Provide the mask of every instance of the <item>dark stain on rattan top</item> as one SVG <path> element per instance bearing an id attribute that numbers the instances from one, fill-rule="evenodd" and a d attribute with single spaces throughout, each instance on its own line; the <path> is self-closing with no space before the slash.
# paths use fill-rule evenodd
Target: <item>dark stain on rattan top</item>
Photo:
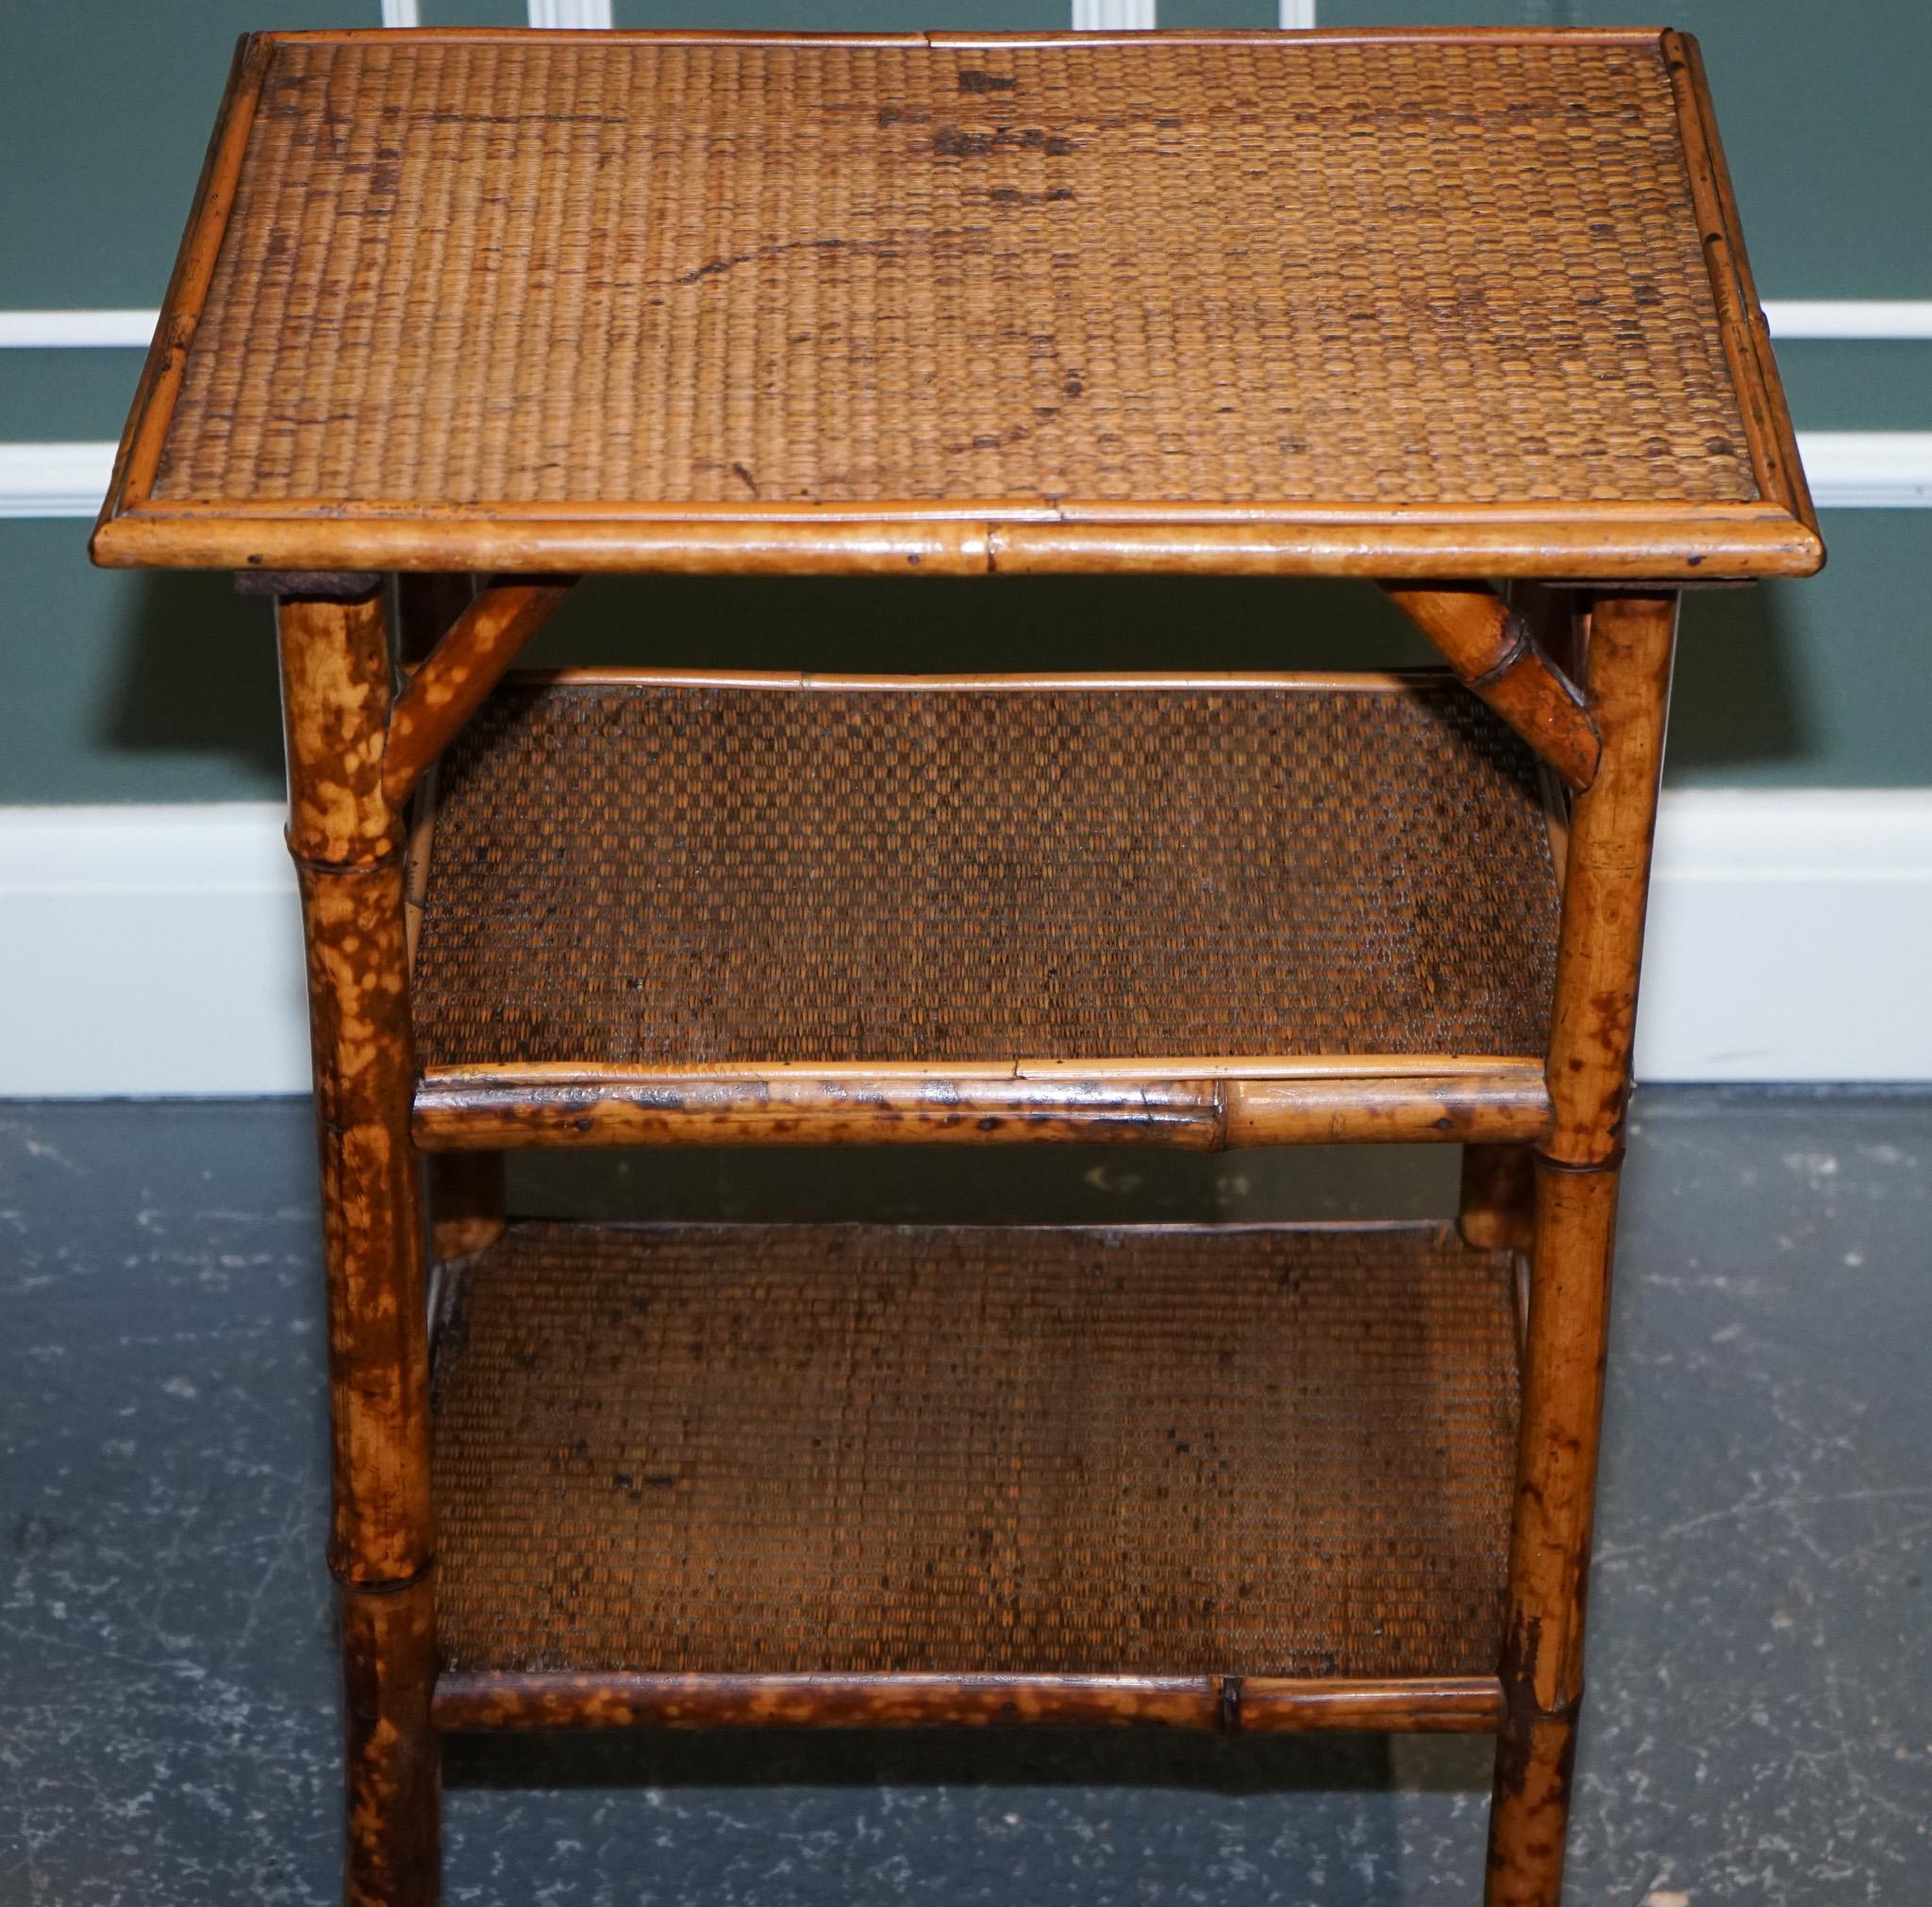
<path id="1" fill-rule="evenodd" d="M 1480 703 L 1448 683 L 1413 691 L 820 689 L 519 686 L 495 695 L 446 757 L 413 990 L 423 1064 L 566 1062 L 677 1066 L 767 1061 L 976 1061 L 1391 1053 L 1527 1054 L 1545 1049 L 1557 896 L 1532 757 Z"/>
<path id="2" fill-rule="evenodd" d="M 350 499 L 446 504 L 734 502 L 736 467 L 758 472 L 761 502 L 1592 503 L 1750 501 L 1757 496 L 1699 236 L 1668 74 L 1652 43 L 1274 41 L 1027 46 L 383 41 L 279 42 L 155 487 L 156 499 Z"/>

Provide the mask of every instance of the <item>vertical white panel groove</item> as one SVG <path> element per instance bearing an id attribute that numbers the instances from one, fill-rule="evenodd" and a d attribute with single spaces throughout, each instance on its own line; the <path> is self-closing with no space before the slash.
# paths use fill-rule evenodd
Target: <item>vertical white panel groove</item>
<path id="1" fill-rule="evenodd" d="M 1763 306 L 1774 337 L 1781 340 L 1932 341 L 1932 300 L 1769 300 Z M 146 347 L 158 321 L 157 311 L 141 309 L 0 309 L 0 348 Z"/>
<path id="2" fill-rule="evenodd" d="M 1157 0 L 1073 0 L 1072 24 L 1074 30 L 1083 32 L 1100 31 L 1152 30 L 1157 25 Z"/>
<path id="3" fill-rule="evenodd" d="M 529 25 L 540 28 L 589 30 L 608 29 L 613 25 L 611 0 L 528 0 Z"/>
<path id="4" fill-rule="evenodd" d="M 1815 504 L 1822 508 L 1932 508 L 1932 431 L 1826 432 L 1799 432 L 1798 447 Z M 116 447 L 112 441 L 23 442 L 0 440 L 0 518 L 90 518 L 97 512 L 108 481 Z"/>
<path id="5" fill-rule="evenodd" d="M 308 1088 L 308 1042 L 293 869 L 282 842 L 279 803 L 0 809 L 0 1097 L 301 1093 Z M 1932 791 L 1919 789 L 1667 790 L 1660 811 L 1636 1065 L 1641 1079 L 1692 1081 L 1912 1081 L 1932 1079 L 1932 1018 L 1924 1013 L 1924 948 L 1932 937 Z"/>

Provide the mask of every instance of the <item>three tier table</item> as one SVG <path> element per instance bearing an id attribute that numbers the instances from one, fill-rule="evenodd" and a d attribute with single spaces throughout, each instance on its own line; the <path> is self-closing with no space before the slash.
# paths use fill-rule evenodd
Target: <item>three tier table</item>
<path id="1" fill-rule="evenodd" d="M 1018 1724 L 1494 1733 L 1489 1902 L 1552 1904 L 1559 1896 L 1633 1012 L 1679 590 L 1811 572 L 1823 561 L 1692 41 L 1668 31 L 824 37 L 382 31 L 258 35 L 242 42 L 92 550 L 103 564 L 224 569 L 275 603 L 321 1134 L 353 1902 L 430 1903 L 438 1892 L 440 1735 L 448 1730 Z M 910 628 L 900 675 L 706 673 L 638 668 L 512 673 L 516 655 L 585 572 L 964 575 L 1078 572 L 1339 576 L 1385 589 L 1442 655 L 1440 672 L 1203 675 L 1177 630 L 1171 674 L 929 675 Z M 1204 1147 L 1431 1140 L 1465 1149 L 1460 1217 L 1436 1224 L 1080 1228 L 561 1224 L 504 1217 L 500 1160 L 509 1147 L 1066 1142 Z"/>

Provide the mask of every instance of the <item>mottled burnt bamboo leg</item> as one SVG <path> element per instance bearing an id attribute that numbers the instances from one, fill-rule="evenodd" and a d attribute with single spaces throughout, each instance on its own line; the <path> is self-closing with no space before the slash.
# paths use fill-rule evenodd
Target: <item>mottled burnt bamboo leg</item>
<path id="1" fill-rule="evenodd" d="M 500 1236 L 505 1227 L 505 1169 L 501 1152 L 468 1152 L 460 1153 L 431 1153 L 427 1158 L 427 1195 L 431 1222 L 431 1254 L 442 1263 L 485 1249 Z M 396 577 L 399 656 L 406 666 L 420 662 L 475 598 L 475 579 L 466 573 L 405 573 Z M 418 800 L 425 803 L 434 791 L 425 786 Z"/>
<path id="2" fill-rule="evenodd" d="M 1604 743 L 1598 776 L 1574 804 L 1549 1064 L 1554 1125 L 1537 1158 L 1537 1208 L 1504 1658 L 1506 1717 L 1499 1742 L 1490 1838 L 1487 1907 L 1554 1907 L 1559 1901 L 1581 1670 L 1585 1603 L 1604 1373 L 1610 1266 L 1641 941 L 1676 612 L 1674 596 L 1602 595 L 1595 605 L 1586 666 L 1590 699 Z"/>
<path id="3" fill-rule="evenodd" d="M 412 1080 L 403 881 L 404 819 L 385 802 L 379 770 L 392 684 L 381 595 L 354 599 L 282 598 L 278 613 L 291 790 L 290 845 L 297 866 L 305 920 L 327 1281 L 334 1493 L 330 1565 L 340 1585 L 344 1668 L 347 1805 L 346 1899 L 355 1907 L 430 1907 L 439 1895 L 440 1765 L 430 1720 L 434 1655 L 428 1453 L 425 1270 L 416 1156 L 408 1136 Z"/>

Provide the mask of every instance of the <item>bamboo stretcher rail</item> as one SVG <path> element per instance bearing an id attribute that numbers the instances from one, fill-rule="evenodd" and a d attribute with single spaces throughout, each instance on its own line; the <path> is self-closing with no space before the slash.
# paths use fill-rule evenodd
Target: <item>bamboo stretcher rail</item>
<path id="1" fill-rule="evenodd" d="M 1301 1078 L 1123 1077 L 1086 1072 L 1073 1062 L 1051 1076 L 772 1069 L 760 1074 L 640 1073 L 625 1081 L 492 1079 L 479 1068 L 460 1079 L 433 1073 L 418 1084 L 412 1129 L 417 1144 L 435 1152 L 518 1146 L 628 1146 L 655 1144 L 1126 1142 L 1210 1150 L 1260 1145 L 1536 1140 L 1549 1130 L 1549 1103 L 1539 1061 L 1513 1069 L 1398 1076 Z"/>
<path id="2" fill-rule="evenodd" d="M 1527 1141 L 1541 1137 L 1549 1124 L 1547 1098 L 1540 1062 L 1513 1069 L 1392 1078 L 1343 1080 L 1281 1079 L 1230 1081 L 1224 1089 L 1224 1143 L 1229 1146 L 1298 1144 Z"/>
<path id="3" fill-rule="evenodd" d="M 690 1675 L 638 1673 L 442 1672 L 432 1701 L 435 1723 L 442 1731 L 726 1727 L 1152 1726 L 1241 1734 L 1341 1731 L 1479 1733 L 1494 1730 L 1503 1713 L 1500 1684 L 1491 1677 L 1316 1681 L 1222 1676 L 837 1675 Z"/>

